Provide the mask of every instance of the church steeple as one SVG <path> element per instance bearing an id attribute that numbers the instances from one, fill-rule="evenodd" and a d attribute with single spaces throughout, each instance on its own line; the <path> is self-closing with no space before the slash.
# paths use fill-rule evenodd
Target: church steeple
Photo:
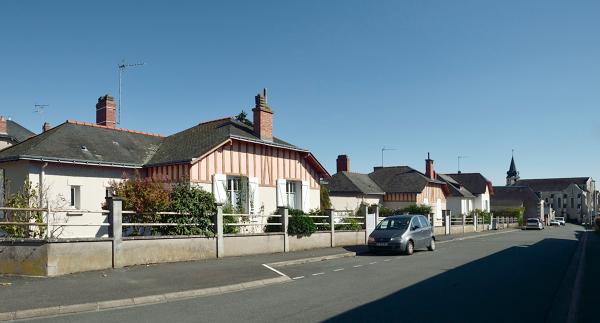
<path id="1" fill-rule="evenodd" d="M 514 159 L 514 149 L 513 151 L 513 157 L 512 155 L 510 166 L 508 171 L 507 172 L 506 182 L 507 186 L 514 185 L 519 179 L 519 173 L 517 170 Z"/>

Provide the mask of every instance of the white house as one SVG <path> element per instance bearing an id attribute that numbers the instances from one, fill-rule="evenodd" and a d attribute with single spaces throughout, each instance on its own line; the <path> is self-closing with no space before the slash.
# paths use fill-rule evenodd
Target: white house
<path id="1" fill-rule="evenodd" d="M 449 184 L 450 195 L 447 199 L 448 209 L 454 214 L 468 214 L 476 209 L 486 211 L 490 211 L 490 196 L 493 195 L 493 187 L 491 181 L 487 180 L 481 173 L 457 173 L 453 174 L 438 174 L 438 178 Z"/>
<path id="2" fill-rule="evenodd" d="M 81 212 L 77 210 L 99 210 L 109 191 L 110 182 L 120 180 L 125 176 L 139 176 L 166 182 L 186 180 L 213 193 L 218 202 L 234 205 L 240 212 L 252 214 L 271 214 L 280 206 L 307 210 L 320 208 L 320 180 L 329 176 L 326 170 L 308 150 L 297 147 L 272 135 L 273 112 L 267 105 L 265 92 L 256 96 L 252 126 L 230 117 L 206 122 L 167 137 L 158 135 L 116 128 L 115 115 L 116 106 L 113 98 L 109 96 L 100 97 L 96 106 L 96 124 L 73 121 L 68 121 L 0 152 L 0 168 L 4 174 L 5 195 L 10 195 L 21 189 L 25 180 L 29 180 L 44 198 L 40 205 L 72 209 L 63 217 L 57 220 L 70 223 L 97 223 L 101 217 L 97 214 Z M 107 230 L 94 227 L 72 227 L 61 233 L 61 237 L 79 236 L 104 236 Z"/>

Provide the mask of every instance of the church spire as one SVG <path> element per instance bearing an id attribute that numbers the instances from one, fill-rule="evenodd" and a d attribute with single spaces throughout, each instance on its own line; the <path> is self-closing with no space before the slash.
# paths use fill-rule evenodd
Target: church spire
<path id="1" fill-rule="evenodd" d="M 513 152 L 509 169 L 507 173 L 506 181 L 507 185 L 507 186 L 512 185 L 514 185 L 519 179 L 519 173 L 517 170 L 514 159 L 514 149 Z"/>

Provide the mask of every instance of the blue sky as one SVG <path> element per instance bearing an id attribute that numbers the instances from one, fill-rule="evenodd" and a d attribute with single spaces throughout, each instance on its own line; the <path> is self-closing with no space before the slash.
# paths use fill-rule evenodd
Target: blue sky
<path id="1" fill-rule="evenodd" d="M 382 146 L 398 149 L 386 152 L 385 165 L 408 165 L 423 171 L 426 152 L 431 152 L 438 172 L 456 172 L 458 155 L 466 156 L 461 167 L 464 172 L 481 172 L 498 185 L 503 185 L 513 148 L 521 177 L 595 176 L 599 173 L 600 108 L 600 1 L 482 1 L 186 1 L 155 1 L 148 3 L 129 1 L 7 1 L 0 2 L 0 113 L 38 132 L 44 120 L 54 125 L 70 119 L 94 122 L 96 98 L 106 93 L 117 94 L 117 64 L 122 61 L 147 63 L 144 67 L 128 71 L 124 79 L 122 127 L 167 135 L 208 120 L 251 110 L 254 95 L 264 87 L 269 88 L 269 103 L 275 111 L 274 135 L 312 151 L 331 172 L 335 172 L 335 157 L 343 153 L 350 155 L 352 171 L 365 172 L 380 164 Z M 33 113 L 34 104 L 50 104 L 42 114 Z"/>

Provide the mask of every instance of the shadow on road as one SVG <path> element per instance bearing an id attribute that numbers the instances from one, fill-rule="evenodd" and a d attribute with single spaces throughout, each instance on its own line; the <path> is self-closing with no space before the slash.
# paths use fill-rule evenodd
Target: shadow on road
<path id="1" fill-rule="evenodd" d="M 331 318 L 327 322 L 379 322 L 390 321 L 415 322 L 564 322 L 566 317 L 567 302 L 556 305 L 555 299 L 569 265 L 578 242 L 574 240 L 560 239 L 544 239 L 532 245 L 515 246 L 455 268 L 448 268 L 442 273 L 403 289 L 376 301 L 363 305 Z M 578 240 L 581 232 L 576 232 Z"/>

